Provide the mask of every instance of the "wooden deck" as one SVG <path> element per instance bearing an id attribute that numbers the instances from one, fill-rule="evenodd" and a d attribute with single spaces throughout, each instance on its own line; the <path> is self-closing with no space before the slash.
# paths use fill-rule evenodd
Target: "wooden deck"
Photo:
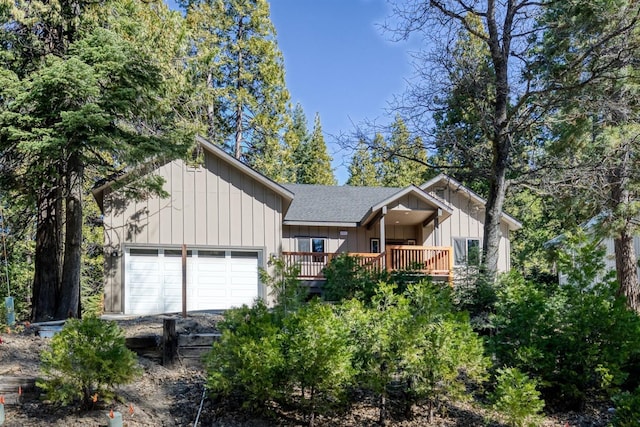
<path id="1" fill-rule="evenodd" d="M 347 255 L 357 258 L 359 264 L 369 270 L 374 271 L 385 270 L 389 271 L 410 270 L 421 273 L 434 278 L 443 279 L 453 282 L 453 247 L 416 246 L 410 245 L 388 245 L 384 253 L 347 253 Z M 299 265 L 300 269 L 299 279 L 324 279 L 323 270 L 332 260 L 342 254 L 338 253 L 310 252 L 283 252 L 282 256 L 287 266 Z"/>

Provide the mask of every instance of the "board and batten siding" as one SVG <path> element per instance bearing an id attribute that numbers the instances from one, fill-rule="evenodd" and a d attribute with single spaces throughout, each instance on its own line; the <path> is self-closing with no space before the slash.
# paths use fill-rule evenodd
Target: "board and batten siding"
<path id="1" fill-rule="evenodd" d="M 121 312 L 123 308 L 122 299 L 124 290 L 123 275 L 125 246 L 179 247 L 183 244 L 193 247 L 249 249 L 261 252 L 260 266 L 265 268 L 268 255 L 279 253 L 281 249 L 282 217 L 283 204 L 282 197 L 271 189 L 218 157 L 205 152 L 204 166 L 192 168 L 180 160 L 175 160 L 156 169 L 153 173 L 165 179 L 164 189 L 170 195 L 166 198 L 153 197 L 140 201 L 127 200 L 120 191 L 105 190 L 104 199 L 105 244 L 107 252 L 105 259 L 105 312 Z"/>
<path id="2" fill-rule="evenodd" d="M 453 246 L 453 238 L 473 238 L 482 240 L 484 235 L 484 206 L 480 206 L 462 191 L 457 191 L 448 186 L 439 195 L 434 191 L 429 190 L 431 195 L 444 197 L 445 202 L 452 207 L 452 215 L 440 223 L 436 234 L 432 223 L 425 228 L 425 244 L 431 246 Z M 499 246 L 499 252 L 498 271 L 508 271 L 510 267 L 510 246 L 508 226 L 503 220 L 500 225 L 501 235 Z"/>

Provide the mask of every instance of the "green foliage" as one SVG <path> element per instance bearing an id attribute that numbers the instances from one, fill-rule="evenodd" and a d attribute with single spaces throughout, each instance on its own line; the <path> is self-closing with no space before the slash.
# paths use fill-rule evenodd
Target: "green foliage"
<path id="1" fill-rule="evenodd" d="M 346 183 L 347 185 L 356 186 L 380 186 L 381 184 L 379 180 L 375 161 L 364 139 L 360 139 L 357 147 L 352 157 L 349 167 L 349 177 Z"/>
<path id="2" fill-rule="evenodd" d="M 286 365 L 293 390 L 300 390 L 302 408 L 313 418 L 317 412 L 323 413 L 337 404 L 344 402 L 346 387 L 352 383 L 354 372 L 352 365 L 353 348 L 349 345 L 349 330 L 341 318 L 337 316 L 332 307 L 315 300 L 285 320 L 286 339 Z"/>
<path id="3" fill-rule="evenodd" d="M 83 316 L 100 316 L 103 312 L 103 295 L 104 255 L 103 251 L 104 237 L 104 231 L 100 219 L 100 213 L 97 205 L 94 200 L 84 200 L 83 245 L 81 276 L 81 304 Z"/>
<path id="4" fill-rule="evenodd" d="M 536 388 L 536 382 L 532 380 L 525 374 L 516 368 L 502 368 L 497 370 L 496 387 L 492 395 L 493 405 L 494 409 L 504 414 L 509 425 L 513 427 L 522 427 L 529 426 L 534 427 L 539 425 L 539 414 L 544 407 L 544 401 L 540 399 L 540 393 Z"/>
<path id="5" fill-rule="evenodd" d="M 331 158 L 328 152 L 323 133 L 319 114 L 316 114 L 312 133 L 304 143 L 300 145 L 296 158 L 302 163 L 296 163 L 297 175 L 297 182 L 303 184 L 336 185 L 336 180 L 331 165 Z"/>
<path id="6" fill-rule="evenodd" d="M 378 148 L 384 161 L 381 161 L 379 166 L 380 178 L 382 185 L 390 187 L 405 187 L 412 184 L 419 185 L 425 181 L 428 175 L 427 160 L 427 152 L 420 137 L 412 135 L 401 116 L 397 115 L 394 121 L 391 125 L 388 142 L 383 142 L 382 146 Z"/>
<path id="7" fill-rule="evenodd" d="M 613 401 L 615 406 L 615 410 L 613 418 L 610 425 L 613 427 L 634 427 L 640 425 L 640 387 L 631 392 L 625 391 L 613 397 Z"/>
<path id="8" fill-rule="evenodd" d="M 566 233 L 561 244 L 560 250 L 556 251 L 556 257 L 559 271 L 565 275 L 567 283 L 575 287 L 582 288 L 588 288 L 598 280 L 603 279 L 605 264 L 605 256 L 606 250 L 598 236 L 588 235 L 586 231 L 581 228 L 572 233 Z"/>
<path id="9" fill-rule="evenodd" d="M 41 355 L 41 370 L 44 377 L 37 381 L 37 385 L 45 391 L 49 400 L 66 405 L 79 399 L 85 408 L 91 406 L 91 396 L 96 392 L 103 400 L 113 396 L 113 386 L 130 382 L 139 374 L 136 355 L 126 348 L 124 335 L 121 329 L 115 322 L 103 321 L 94 317 L 88 317 L 82 320 L 69 319 L 62 330 L 52 338 L 50 350 L 43 351 Z"/>
<path id="10" fill-rule="evenodd" d="M 356 299 L 346 300 L 341 307 L 343 320 L 348 326 L 351 331 L 351 340 L 355 350 L 353 362 L 358 375 L 358 384 L 362 387 L 373 392 L 379 399 L 380 420 L 383 421 L 387 416 L 387 406 L 388 388 L 400 372 L 401 357 L 400 352 L 405 346 L 409 338 L 406 333 L 406 324 L 411 322 L 411 318 L 407 299 L 395 292 L 395 286 L 383 282 L 377 287 L 370 306 L 366 306 L 360 301 Z"/>
<path id="11" fill-rule="evenodd" d="M 285 82 L 284 60 L 278 47 L 274 27 L 270 18 L 269 5 L 266 0 L 228 0 L 214 1 L 194 0 L 181 2 L 185 7 L 189 45 L 185 71 L 191 83 L 193 94 L 187 101 L 192 117 L 198 122 L 210 141 L 223 146 L 237 157 L 267 176 L 278 181 L 285 178 L 288 170 L 287 155 L 281 143 L 281 135 L 289 121 L 287 110 L 289 95 Z"/>
<path id="12" fill-rule="evenodd" d="M 281 328 L 276 324 L 275 317 L 259 299 L 252 307 L 244 307 L 228 310 L 225 314 L 225 320 L 218 325 L 222 335 L 219 341 L 215 342 L 205 361 L 207 372 L 207 388 L 213 397 L 239 402 L 248 410 L 257 411 L 263 410 L 269 401 L 278 397 L 286 380 L 285 360 L 281 348 L 282 343 Z"/>
<path id="13" fill-rule="evenodd" d="M 380 283 L 369 307 L 356 300 L 346 301 L 343 306 L 345 320 L 349 326 L 356 351 L 354 361 L 357 370 L 359 383 L 379 396 L 381 421 L 386 417 L 388 390 L 394 385 L 403 391 L 402 403 L 406 411 L 412 403 L 427 402 L 431 416 L 438 403 L 448 398 L 461 397 L 465 388 L 465 381 L 482 381 L 488 361 L 483 355 L 482 340 L 472 331 L 467 315 L 454 313 L 451 295 L 449 288 L 426 282 L 408 285 L 406 293 L 398 294 L 395 285 Z"/>
<path id="14" fill-rule="evenodd" d="M 0 325 L 4 325 L 6 321 L 4 298 L 11 295 L 14 299 L 14 310 L 16 321 L 28 320 L 30 315 L 30 307 L 29 303 L 33 278 L 33 258 L 35 242 L 27 237 L 32 231 L 32 224 L 19 205 L 15 204 L 10 207 L 4 208 L 7 204 L 5 197 L 0 196 L 0 203 L 4 206 L 0 211 L 4 216 L 0 218 Z"/>
<path id="15" fill-rule="evenodd" d="M 402 351 L 404 375 L 409 379 L 411 396 L 418 402 L 425 401 L 430 409 L 430 418 L 434 408 L 442 401 L 449 398 L 459 399 L 465 396 L 466 382 L 480 382 L 484 380 L 489 361 L 484 355 L 483 341 L 473 332 L 467 313 L 454 312 L 450 288 L 426 282 L 422 282 L 408 287 L 407 297 L 411 304 L 411 321 L 406 335 L 413 338 Z"/>
<path id="16" fill-rule="evenodd" d="M 309 294 L 308 287 L 304 286 L 299 279 L 300 265 L 287 266 L 282 258 L 271 257 L 268 264 L 273 267 L 273 276 L 264 270 L 260 270 L 260 280 L 271 290 L 272 294 L 275 298 L 275 311 L 283 316 L 290 312 L 296 311 L 306 300 Z"/>
<path id="17" fill-rule="evenodd" d="M 501 283 L 495 314 L 492 319 L 496 329 L 495 335 L 490 339 L 497 363 L 515 367 L 540 380 L 541 388 L 548 402 L 552 400 L 562 405 L 580 405 L 587 393 L 606 394 L 615 390 L 627 377 L 627 364 L 640 352 L 640 317 L 626 308 L 624 299 L 617 296 L 616 284 L 612 282 L 595 283 L 585 288 L 572 283 L 562 287 L 537 284 L 523 279 L 519 274 L 512 273 Z M 583 273 L 576 273 L 569 276 L 584 279 Z"/>
<path id="18" fill-rule="evenodd" d="M 322 288 L 323 298 L 328 301 L 342 301 L 347 299 L 356 298 L 365 301 L 370 301 L 375 292 L 378 281 L 382 278 L 384 273 L 379 274 L 371 272 L 362 266 L 359 262 L 358 258 L 347 254 L 340 254 L 335 258 L 324 268 L 323 273 L 326 281 Z"/>

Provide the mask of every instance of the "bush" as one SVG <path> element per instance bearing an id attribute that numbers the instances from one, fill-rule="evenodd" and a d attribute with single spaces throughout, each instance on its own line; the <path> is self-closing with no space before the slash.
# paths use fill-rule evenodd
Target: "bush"
<path id="1" fill-rule="evenodd" d="M 377 273 L 369 271 L 360 265 L 357 257 L 351 256 L 347 254 L 341 254 L 335 258 L 325 267 L 323 271 L 326 281 L 322 288 L 323 298 L 328 301 L 333 301 L 338 302 L 353 298 L 357 298 L 368 302 L 374 294 L 377 283 L 385 273 Z"/>
<path id="2" fill-rule="evenodd" d="M 472 331 L 467 315 L 454 312 L 450 288 L 425 281 L 407 287 L 406 293 L 398 294 L 395 284 L 380 283 L 369 307 L 358 301 L 348 301 L 343 306 L 345 322 L 350 326 L 352 339 L 356 350 L 354 361 L 359 372 L 358 378 L 362 386 L 374 392 L 379 399 L 380 421 L 385 421 L 390 388 L 402 392 L 401 402 L 405 413 L 409 416 L 412 403 L 427 402 L 430 419 L 438 403 L 448 398 L 462 396 L 467 380 L 483 380 L 488 361 L 483 355 L 482 340 Z"/>
<path id="3" fill-rule="evenodd" d="M 286 335 L 286 365 L 293 389 L 300 391 L 302 407 L 306 414 L 310 416 L 310 426 L 316 413 L 324 413 L 343 403 L 347 386 L 351 385 L 354 374 L 352 363 L 353 350 L 348 341 L 349 331 L 343 321 L 335 313 L 331 306 L 314 301 L 308 306 L 301 308 L 298 312 L 287 318 L 285 327 Z"/>
<path id="4" fill-rule="evenodd" d="M 304 286 L 298 278 L 300 274 L 300 265 L 287 266 L 282 258 L 272 256 L 267 264 L 273 267 L 273 275 L 270 275 L 266 270 L 260 269 L 260 278 L 267 288 L 271 289 L 271 296 L 273 296 L 275 301 L 275 308 L 282 317 L 287 313 L 295 311 L 302 306 L 308 297 L 309 293 L 308 287 Z"/>
<path id="5" fill-rule="evenodd" d="M 615 409 L 614 415 L 611 424 L 614 427 L 635 427 L 640 425 L 640 387 L 633 392 L 624 392 L 617 395 L 613 398 Z"/>
<path id="6" fill-rule="evenodd" d="M 407 335 L 412 338 L 402 352 L 404 374 L 410 385 L 410 394 L 417 402 L 426 401 L 429 412 L 429 421 L 433 419 L 433 412 L 440 402 L 449 398 L 459 399 L 466 396 L 466 386 L 472 382 L 480 382 L 484 380 L 489 361 L 484 355 L 484 346 L 479 336 L 473 331 L 467 314 L 454 311 L 450 288 L 426 282 L 422 282 L 408 287 L 407 296 L 411 304 L 411 316 L 412 322 L 408 323 Z"/>
<path id="7" fill-rule="evenodd" d="M 544 406 L 544 401 L 540 399 L 540 393 L 536 388 L 536 382 L 532 380 L 525 374 L 516 368 L 503 368 L 497 370 L 496 384 L 496 388 L 491 398 L 494 402 L 493 407 L 506 416 L 508 424 L 513 427 L 535 426 L 540 424 L 538 415 Z"/>
<path id="8" fill-rule="evenodd" d="M 344 302 L 340 309 L 342 313 L 341 317 L 350 330 L 351 343 L 355 350 L 353 362 L 357 375 L 359 386 L 372 392 L 378 400 L 380 423 L 384 422 L 387 416 L 388 400 L 388 390 L 393 381 L 398 378 L 401 368 L 401 362 L 400 351 L 406 347 L 406 343 L 410 338 L 407 334 L 406 324 L 412 321 L 407 299 L 403 296 L 396 293 L 395 285 L 384 283 L 379 284 L 369 308 L 363 302 L 354 299 Z"/>
<path id="9" fill-rule="evenodd" d="M 503 283 L 493 320 L 497 331 L 491 341 L 498 363 L 515 367 L 541 380 L 541 388 L 547 402 L 554 401 L 562 405 L 578 407 L 583 403 L 587 393 L 603 396 L 613 394 L 626 379 L 630 361 L 637 356 L 640 346 L 640 316 L 627 309 L 624 299 L 617 296 L 617 285 L 614 281 L 591 284 L 586 288 L 570 284 L 560 287 L 539 286 L 514 273 Z"/>
<path id="10" fill-rule="evenodd" d="M 62 330 L 52 338 L 50 350 L 43 351 L 41 358 L 41 368 L 44 378 L 38 380 L 37 385 L 44 390 L 51 401 L 65 405 L 79 399 L 85 407 L 90 407 L 94 393 L 103 399 L 113 398 L 113 386 L 130 382 L 139 374 L 136 355 L 126 348 L 122 329 L 114 322 L 106 322 L 94 317 L 88 317 L 82 320 L 69 319 Z"/>
<path id="11" fill-rule="evenodd" d="M 221 339 L 214 343 L 205 360 L 207 372 L 207 387 L 213 398 L 221 398 L 240 403 L 242 407 L 252 411 L 264 410 L 268 402 L 281 394 L 283 388 L 285 368 L 281 347 L 281 328 L 276 324 L 275 317 L 260 299 L 251 307 L 245 306 L 227 311 L 223 322 L 219 324 Z"/>

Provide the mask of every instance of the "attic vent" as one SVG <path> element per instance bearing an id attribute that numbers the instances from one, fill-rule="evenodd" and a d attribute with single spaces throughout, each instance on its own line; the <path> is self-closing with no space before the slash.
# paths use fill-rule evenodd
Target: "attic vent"
<path id="1" fill-rule="evenodd" d="M 441 187 L 435 189 L 435 195 L 439 198 L 443 200 L 445 199 L 445 188 Z"/>

